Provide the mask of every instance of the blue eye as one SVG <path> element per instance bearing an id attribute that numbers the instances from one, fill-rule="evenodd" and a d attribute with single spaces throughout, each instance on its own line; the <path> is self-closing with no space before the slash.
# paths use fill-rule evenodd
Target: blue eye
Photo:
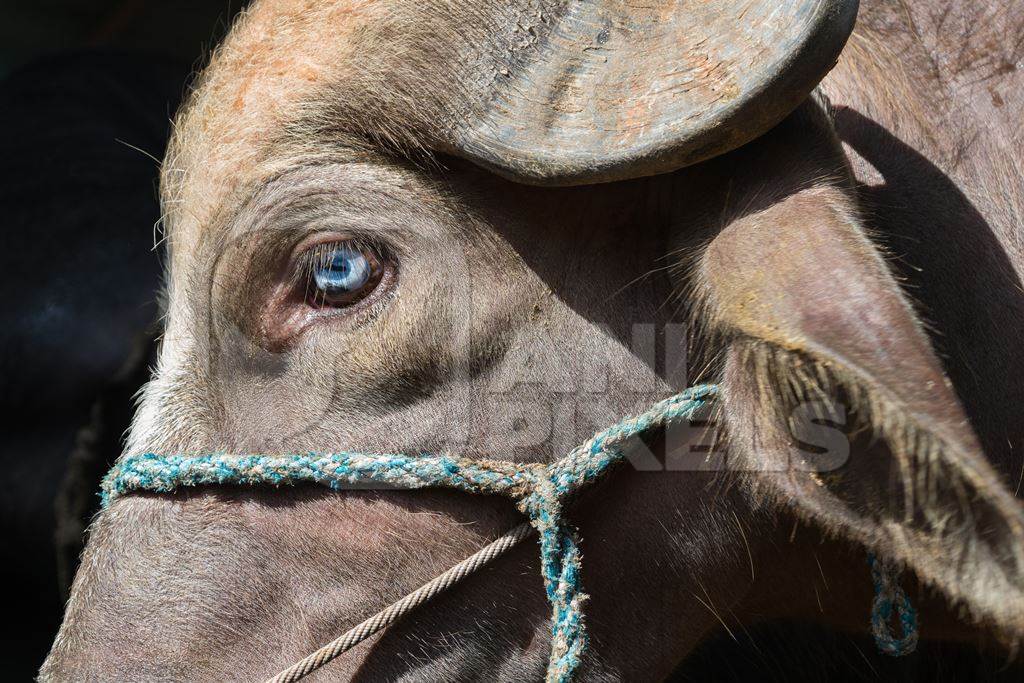
<path id="1" fill-rule="evenodd" d="M 310 280 L 308 290 L 308 298 L 318 306 L 337 306 L 350 305 L 363 298 L 373 291 L 382 278 L 384 269 L 380 259 L 373 250 L 354 243 L 345 242 L 320 245 L 314 250 L 310 267 Z"/>
<path id="2" fill-rule="evenodd" d="M 313 274 L 316 285 L 319 289 L 329 294 L 342 294 L 356 291 L 366 284 L 370 276 L 370 266 L 366 256 L 347 247 L 337 247 L 328 255 L 327 262 L 316 267 Z"/>

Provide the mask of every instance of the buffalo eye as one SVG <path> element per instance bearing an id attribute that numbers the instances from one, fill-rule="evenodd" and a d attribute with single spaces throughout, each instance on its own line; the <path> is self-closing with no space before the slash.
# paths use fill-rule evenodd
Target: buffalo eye
<path id="1" fill-rule="evenodd" d="M 354 305 L 370 296 L 379 286 L 389 273 L 390 265 L 377 248 L 354 241 L 342 241 L 320 244 L 311 249 L 308 256 L 305 298 L 308 304 L 316 308 L 342 308 Z"/>

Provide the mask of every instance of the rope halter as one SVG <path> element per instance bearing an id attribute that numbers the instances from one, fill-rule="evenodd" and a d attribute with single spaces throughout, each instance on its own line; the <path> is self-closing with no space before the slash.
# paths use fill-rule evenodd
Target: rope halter
<path id="1" fill-rule="evenodd" d="M 541 566 L 547 597 L 552 609 L 552 643 L 546 679 L 549 683 L 561 683 L 573 680 L 588 642 L 582 608 L 587 596 L 581 591 L 579 538 L 576 529 L 565 520 L 565 509 L 572 498 L 624 460 L 624 442 L 657 427 L 705 416 L 719 389 L 714 385 L 700 385 L 659 402 L 649 410 L 597 433 L 563 458 L 547 465 L 469 459 L 432 455 L 369 454 L 346 452 L 330 455 L 252 456 L 211 455 L 197 456 L 140 455 L 121 459 L 104 478 L 101 495 L 104 509 L 122 495 L 139 490 L 170 492 L 182 486 L 212 485 L 275 485 L 315 482 L 337 490 L 368 483 L 406 489 L 444 487 L 477 494 L 495 494 L 511 498 L 539 535 Z M 527 536 L 530 529 L 524 523 L 485 548 L 275 677 L 274 683 L 298 680 L 513 547 Z M 902 614 L 911 607 L 894 580 L 884 584 L 888 601 L 876 599 L 874 609 L 895 603 Z M 904 640 L 916 639 L 916 621 Z M 871 620 L 885 625 L 888 615 Z"/>

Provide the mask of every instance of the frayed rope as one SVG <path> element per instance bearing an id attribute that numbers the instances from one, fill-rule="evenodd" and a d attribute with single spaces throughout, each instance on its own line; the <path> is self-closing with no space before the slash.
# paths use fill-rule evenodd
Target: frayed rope
<path id="1" fill-rule="evenodd" d="M 719 391 L 715 385 L 695 386 L 654 405 L 651 409 L 600 432 L 560 460 L 549 465 L 470 460 L 451 456 L 345 453 L 326 455 L 256 456 L 207 455 L 201 456 L 175 456 L 148 454 L 123 458 L 105 477 L 100 495 L 105 509 L 120 495 L 139 490 L 170 492 L 179 487 L 216 484 L 253 485 L 280 485 L 312 481 L 336 489 L 371 484 L 407 489 L 445 487 L 473 493 L 502 495 L 513 499 L 539 533 L 542 571 L 547 596 L 552 608 L 552 644 L 547 676 L 548 683 L 565 683 L 575 678 L 587 641 L 582 607 L 587 597 L 580 586 L 580 554 L 577 530 L 565 520 L 565 503 L 626 458 L 622 449 L 626 441 L 661 425 L 696 418 Z M 893 601 L 875 599 L 871 624 L 887 623 Z M 891 641 L 880 638 L 886 631 L 874 630 L 879 646 L 884 652 Z M 907 598 L 899 590 L 901 613 Z M 886 576 L 879 567 L 878 576 Z"/>

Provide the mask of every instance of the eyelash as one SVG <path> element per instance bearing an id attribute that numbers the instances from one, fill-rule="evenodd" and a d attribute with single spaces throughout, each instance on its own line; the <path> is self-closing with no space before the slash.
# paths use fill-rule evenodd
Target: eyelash
<path id="1" fill-rule="evenodd" d="M 339 238 L 328 241 L 320 242 L 303 251 L 294 269 L 294 279 L 293 288 L 299 298 L 312 308 L 320 310 L 348 310 L 364 308 L 374 302 L 393 285 L 397 269 L 396 261 L 387 248 L 376 242 L 360 237 Z M 373 266 L 378 266 L 381 272 L 372 274 L 368 282 L 372 284 L 363 296 L 353 296 L 352 301 L 329 302 L 318 286 L 316 279 L 317 272 L 330 266 L 335 255 L 342 249 L 366 256 Z"/>

